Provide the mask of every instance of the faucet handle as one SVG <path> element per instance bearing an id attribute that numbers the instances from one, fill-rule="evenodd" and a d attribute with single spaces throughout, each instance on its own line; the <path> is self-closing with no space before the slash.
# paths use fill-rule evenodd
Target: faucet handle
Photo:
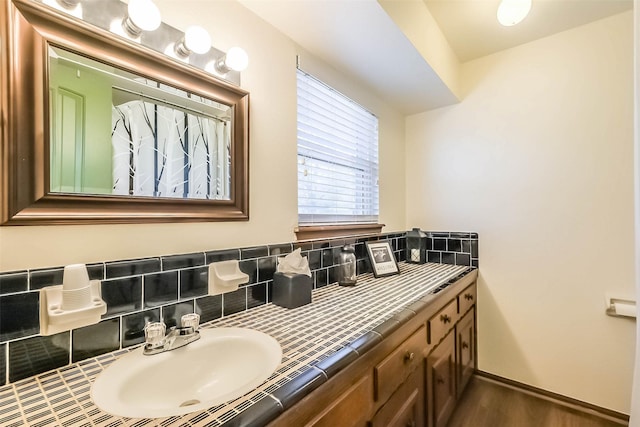
<path id="1" fill-rule="evenodd" d="M 181 319 L 181 325 L 184 329 L 188 327 L 192 328 L 194 332 L 198 330 L 200 321 L 200 315 L 196 313 L 190 313 L 192 314 L 187 314 L 182 316 Z"/>
<path id="2" fill-rule="evenodd" d="M 145 333 L 145 342 L 153 346 L 162 343 L 165 337 L 166 329 L 166 325 L 162 322 L 151 322 L 146 325 L 144 329 Z"/>

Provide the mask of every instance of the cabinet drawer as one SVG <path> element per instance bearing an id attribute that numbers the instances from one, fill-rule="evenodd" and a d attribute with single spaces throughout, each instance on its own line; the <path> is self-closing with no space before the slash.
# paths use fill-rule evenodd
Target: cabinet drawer
<path id="1" fill-rule="evenodd" d="M 400 345 L 374 368 L 374 397 L 376 401 L 383 402 L 387 400 L 391 395 L 406 379 L 418 366 L 421 366 L 423 359 L 423 351 L 426 346 L 425 328 L 423 326 Z"/>
<path id="2" fill-rule="evenodd" d="M 477 293 L 475 285 L 471 285 L 459 294 L 458 295 L 458 308 L 459 306 L 458 314 L 463 314 L 467 312 L 476 302 Z"/>
<path id="3" fill-rule="evenodd" d="M 436 314 L 428 320 L 427 326 L 428 344 L 437 344 L 449 331 L 453 326 L 457 320 L 457 300 L 454 299 Z"/>

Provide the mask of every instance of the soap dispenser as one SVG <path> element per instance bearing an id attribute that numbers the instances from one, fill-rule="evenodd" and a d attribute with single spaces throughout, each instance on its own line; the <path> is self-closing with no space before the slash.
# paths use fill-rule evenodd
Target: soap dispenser
<path id="1" fill-rule="evenodd" d="M 345 245 L 341 250 L 338 256 L 338 282 L 340 286 L 356 286 L 356 259 L 354 247 L 351 245 Z"/>

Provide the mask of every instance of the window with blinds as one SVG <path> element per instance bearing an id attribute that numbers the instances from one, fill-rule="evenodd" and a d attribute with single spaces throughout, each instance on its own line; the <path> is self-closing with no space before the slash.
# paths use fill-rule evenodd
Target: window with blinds
<path id="1" fill-rule="evenodd" d="M 378 188 L 378 118 L 356 103 L 312 76 L 298 69 L 297 76 L 298 207 L 299 225 L 358 223 L 377 223 L 379 201 Z"/>

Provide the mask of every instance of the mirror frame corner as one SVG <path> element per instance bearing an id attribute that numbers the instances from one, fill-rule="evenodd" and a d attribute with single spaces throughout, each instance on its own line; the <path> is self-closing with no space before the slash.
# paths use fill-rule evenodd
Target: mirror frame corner
<path id="1" fill-rule="evenodd" d="M 102 224 L 127 223 L 242 221 L 249 219 L 249 93 L 198 69 L 188 66 L 84 23 L 52 11 L 46 6 L 31 0 L 8 0 L 0 9 L 0 225 Z M 95 58 L 104 58 L 111 64 L 176 87 L 216 100 L 233 108 L 233 125 L 231 152 L 231 200 L 209 200 L 68 194 L 49 193 L 49 134 L 48 55 L 47 48 L 50 43 Z"/>

